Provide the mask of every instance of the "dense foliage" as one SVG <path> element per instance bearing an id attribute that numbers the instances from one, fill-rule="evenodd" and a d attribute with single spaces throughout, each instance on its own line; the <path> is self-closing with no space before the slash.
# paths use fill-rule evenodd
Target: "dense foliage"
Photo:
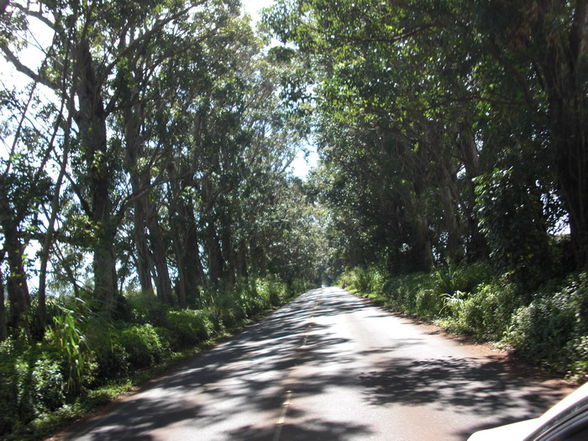
<path id="1" fill-rule="evenodd" d="M 197 309 L 171 307 L 160 302 L 150 294 L 140 293 L 129 295 L 133 316 L 127 321 L 106 321 L 103 316 L 96 315 L 87 304 L 80 304 L 55 316 L 43 340 L 32 343 L 25 338 L 12 336 L 0 343 L 0 434 L 15 433 L 11 439 L 24 439 L 32 427 L 36 428 L 32 439 L 42 438 L 65 421 L 77 417 L 90 406 L 87 398 L 103 387 L 106 391 L 114 385 L 124 385 L 132 374 L 179 356 L 186 350 L 220 336 L 262 313 L 282 304 L 306 289 L 308 285 L 302 282 L 288 284 L 272 279 L 259 279 L 246 283 L 241 283 L 226 290 L 216 291 Z M 56 411 L 63 411 L 65 419 L 55 418 Z"/>
<path id="2" fill-rule="evenodd" d="M 559 272 L 585 268 L 588 231 L 585 211 L 588 157 L 587 141 L 588 37 L 585 2 L 517 1 L 488 0 L 470 1 L 441 0 L 396 2 L 300 0 L 278 0 L 275 7 L 265 15 L 265 24 L 283 43 L 291 62 L 305 64 L 314 76 L 297 75 L 291 80 L 307 93 L 297 97 L 301 110 L 310 105 L 315 113 L 314 130 L 322 162 L 314 180 L 330 210 L 333 242 L 337 252 L 333 267 L 383 263 L 390 272 L 429 271 L 437 263 L 457 263 L 492 256 L 502 271 L 514 271 L 513 277 L 531 288 Z M 561 232 L 558 245 L 565 253 L 555 250 L 553 236 Z"/>

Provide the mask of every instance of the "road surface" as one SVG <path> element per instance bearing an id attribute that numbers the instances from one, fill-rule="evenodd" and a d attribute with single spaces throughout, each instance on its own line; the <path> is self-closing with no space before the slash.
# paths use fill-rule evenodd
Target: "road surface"
<path id="1" fill-rule="evenodd" d="M 538 415 L 562 395 L 552 383 L 534 381 L 511 372 L 499 356 L 443 337 L 430 328 L 416 325 L 407 319 L 396 317 L 338 288 L 325 288 L 307 292 L 263 321 L 157 381 L 146 389 L 128 398 L 106 415 L 89 422 L 67 439 L 80 441 L 135 440 L 143 441 L 186 440 L 214 441 L 229 440 L 265 440 L 269 441 L 324 440 L 449 441 L 466 439 L 473 431 Z"/>

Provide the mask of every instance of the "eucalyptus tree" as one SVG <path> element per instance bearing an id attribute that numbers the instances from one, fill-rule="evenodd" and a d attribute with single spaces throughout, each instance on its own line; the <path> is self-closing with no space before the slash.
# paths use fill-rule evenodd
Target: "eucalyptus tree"
<path id="1" fill-rule="evenodd" d="M 236 4 L 226 2 L 222 6 L 202 8 L 192 14 L 177 18 L 162 31 L 155 34 L 141 50 L 130 53 L 120 64 L 115 83 L 119 89 L 120 124 L 126 152 L 126 169 L 129 174 L 132 192 L 134 224 L 134 240 L 137 253 L 137 271 L 142 290 L 146 292 L 153 292 L 151 278 L 154 274 L 158 296 L 166 303 L 172 303 L 172 288 L 167 259 L 168 253 L 157 205 L 163 194 L 156 195 L 154 186 L 166 178 L 165 170 L 173 167 L 171 161 L 174 155 L 170 150 L 169 142 L 161 142 L 157 139 L 156 118 L 162 117 L 166 125 L 174 118 L 168 113 L 177 111 L 175 104 L 179 99 L 175 96 L 181 89 L 186 96 L 198 94 L 197 85 L 188 75 L 189 66 L 199 66 L 200 74 L 210 75 L 210 55 L 204 56 L 204 52 L 219 40 L 226 41 L 230 38 L 237 38 L 230 21 L 237 19 L 238 9 Z M 128 32 L 139 34 L 146 32 L 153 17 L 147 16 L 141 18 L 134 15 L 131 20 L 140 20 L 130 26 Z M 169 212 L 175 214 L 181 207 L 173 205 Z M 182 224 L 176 224 L 173 228 L 182 228 Z M 158 176 L 152 176 L 152 172 L 158 172 Z M 190 74 L 198 75 L 194 70 Z"/>
<path id="2" fill-rule="evenodd" d="M 43 104 L 40 100 L 38 83 L 34 82 L 22 91 L 12 91 L 8 89 L 2 90 L 2 131 L 4 144 L 7 148 L 6 155 L 0 158 L 2 169 L 0 176 L 0 231 L 3 237 L 3 255 L 6 254 L 8 266 L 7 288 L 10 314 L 6 323 L 14 333 L 29 332 L 31 319 L 29 312 L 31 302 L 28 277 L 32 259 L 26 253 L 26 249 L 32 239 L 37 239 L 43 215 L 41 207 L 51 196 L 51 181 L 48 174 L 47 168 L 58 147 L 57 134 L 63 123 L 63 101 L 60 110 L 54 113 L 51 105 Z M 36 332 L 43 328 L 45 299 L 44 293 L 40 289 L 38 293 L 37 311 L 38 315 L 33 323 Z M 39 278 L 43 281 L 43 267 Z"/>
<path id="3" fill-rule="evenodd" d="M 136 91 L 132 86 L 140 87 L 163 60 L 172 56 L 175 49 L 170 49 L 169 41 L 174 36 L 190 34 L 200 27 L 213 28 L 223 22 L 235 5 L 221 2 L 83 2 L 72 1 L 68 2 L 12 2 L 7 8 L 7 13 L 17 16 L 37 18 L 52 29 L 54 50 L 47 54 L 48 61 L 36 72 L 19 59 L 14 46 L 8 41 L 3 41 L 0 46 L 5 56 L 18 70 L 51 89 L 59 96 L 65 94 L 60 85 L 60 66 L 72 63 L 72 100 L 65 100 L 75 123 L 77 148 L 74 153 L 70 184 L 78 199 L 88 234 L 84 245 L 92 251 L 95 299 L 105 313 L 110 314 L 115 307 L 117 296 L 115 241 L 118 226 L 129 204 L 146 190 L 135 185 L 125 196 L 121 183 L 124 175 L 121 166 L 123 155 L 120 144 L 109 138 L 109 126 L 113 124 L 113 117 L 122 112 L 127 123 L 126 146 L 130 151 L 138 148 L 132 137 L 138 135 L 132 126 L 138 123 L 136 116 Z M 127 167 L 133 171 L 132 153 L 127 153 Z M 132 77 L 141 66 L 146 70 L 137 78 Z M 216 20 L 214 25 L 209 24 L 210 19 Z M 158 47 L 165 42 L 167 48 Z M 207 33 L 204 29 L 201 38 Z"/>
<path id="4" fill-rule="evenodd" d="M 585 78 L 582 68 L 585 58 L 585 1 L 557 4 L 535 1 L 530 9 L 526 2 L 510 3 L 495 1 L 386 2 L 301 0 L 280 2 L 263 18 L 276 36 L 297 46 L 298 53 L 311 59 L 317 72 L 316 92 L 322 153 L 334 175 L 332 201 L 356 216 L 349 224 L 359 223 L 363 235 L 394 254 L 402 248 L 415 251 L 432 247 L 434 258 L 453 261 L 484 256 L 486 247 L 480 231 L 481 224 L 487 239 L 500 236 L 501 223 L 479 218 L 487 212 L 477 210 L 475 193 L 498 181 L 475 179 L 496 169 L 515 169 L 521 195 L 531 205 L 545 208 L 528 212 L 533 229 L 524 228 L 512 247 L 523 249 L 532 242 L 547 243 L 545 213 L 554 198 L 565 202 L 579 263 L 582 263 L 581 214 L 580 194 L 583 158 Z M 409 258 L 421 268 L 426 268 L 429 251 Z M 506 198 L 501 206 L 507 213 L 515 209 Z M 403 238 L 395 242 L 377 240 L 377 236 Z M 566 116 L 568 127 L 561 120 L 562 111 Z M 563 137 L 563 128 L 574 136 Z M 380 188 L 369 183 L 380 180 Z"/>
<path id="5" fill-rule="evenodd" d="M 458 196 L 457 181 L 461 152 L 453 141 L 443 133 L 455 123 L 444 118 L 438 103 L 447 99 L 447 88 L 461 79 L 440 81 L 439 71 L 447 68 L 448 59 L 436 50 L 442 39 L 447 44 L 448 36 L 441 38 L 427 31 L 437 26 L 422 7 L 364 2 L 338 2 L 334 4 L 313 1 L 299 3 L 291 9 L 282 9 L 287 3 L 280 3 L 266 19 L 280 37 L 293 40 L 300 49 L 314 58 L 319 70 L 318 109 L 322 116 L 323 148 L 325 159 L 334 161 L 343 175 L 351 175 L 363 167 L 361 175 L 349 180 L 348 186 L 356 183 L 355 191 L 369 198 L 361 188 L 369 186 L 366 181 L 382 181 L 373 185 L 371 206 L 356 209 L 376 243 L 385 243 L 389 253 L 396 254 L 402 249 L 411 252 L 405 257 L 414 263 L 414 268 L 427 269 L 432 265 L 432 240 L 430 226 L 434 220 L 432 204 L 440 201 L 443 206 L 439 210 L 442 225 L 436 239 L 437 255 L 443 250 L 449 259 L 458 260 L 464 256 L 463 230 L 476 225 L 464 221 L 466 208 Z M 350 136 L 337 136 L 330 132 L 337 126 Z M 346 165 L 340 160 L 350 158 Z M 430 197 L 435 192 L 440 198 Z M 449 100 L 445 107 L 455 103 Z"/>

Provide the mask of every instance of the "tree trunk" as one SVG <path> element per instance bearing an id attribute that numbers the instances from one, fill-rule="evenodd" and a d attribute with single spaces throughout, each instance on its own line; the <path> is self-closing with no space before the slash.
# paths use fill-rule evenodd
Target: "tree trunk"
<path id="1" fill-rule="evenodd" d="M 206 230 L 206 252 L 207 250 L 209 277 L 212 283 L 218 283 L 223 279 L 224 269 L 224 264 L 220 242 L 215 228 L 211 221 Z"/>
<path id="2" fill-rule="evenodd" d="M 473 130 L 470 121 L 466 120 L 459 128 L 459 135 L 458 144 L 461 151 L 461 158 L 465 167 L 466 181 L 465 196 L 462 200 L 465 217 L 467 224 L 468 238 L 466 242 L 467 252 L 467 258 L 474 261 L 488 256 L 488 248 L 486 240 L 480 231 L 474 209 L 475 193 L 474 179 L 481 175 L 480 164 L 480 155 L 475 142 Z"/>
<path id="3" fill-rule="evenodd" d="M 447 234 L 446 252 L 444 253 L 449 260 L 453 262 L 460 262 L 464 257 L 464 250 L 460 225 L 460 220 L 457 215 L 458 211 L 459 192 L 455 181 L 457 172 L 457 168 L 451 154 L 448 150 L 447 145 L 443 144 L 442 127 L 434 122 L 427 122 L 427 140 L 426 144 L 429 148 L 437 170 L 436 171 L 440 201 L 442 208 L 444 226 Z"/>
<path id="4" fill-rule="evenodd" d="M 134 232 L 133 236 L 135 243 L 135 247 L 137 251 L 137 263 L 136 267 L 142 293 L 149 295 L 155 295 L 151 277 L 153 265 L 147 237 L 145 219 L 146 215 L 145 198 L 140 196 L 134 203 Z"/>
<path id="5" fill-rule="evenodd" d="M 51 246 L 53 245 L 53 237 L 55 230 L 55 224 L 59 210 L 59 202 L 62 184 L 64 179 L 68 161 L 70 146 L 70 136 L 72 121 L 71 112 L 67 120 L 64 130 L 65 135 L 63 143 L 63 156 L 60 167 L 51 202 L 51 209 L 47 228 L 40 253 L 39 288 L 38 289 L 38 302 L 35 327 L 38 331 L 38 338 L 42 339 L 44 335 L 47 323 L 46 300 L 46 290 L 47 268 Z"/>
<path id="6" fill-rule="evenodd" d="M 569 214 L 570 230 L 575 262 L 579 268 L 588 268 L 588 143 L 588 131 L 576 125 L 571 124 L 564 118 L 554 130 L 558 155 L 558 168 L 559 184 L 565 205 Z"/>
<path id="7" fill-rule="evenodd" d="M 218 221 L 218 217 L 214 212 L 214 202 L 213 185 L 206 175 L 203 180 L 203 189 L 204 211 L 203 216 L 205 225 L 205 250 L 207 255 L 208 273 L 209 278 L 212 283 L 218 283 L 223 279 L 225 268 L 221 244 L 218 235 L 216 224 Z"/>
<path id="8" fill-rule="evenodd" d="M 238 250 L 236 254 L 237 258 L 236 268 L 237 270 L 237 277 L 240 279 L 247 279 L 249 276 L 248 266 L 247 251 L 245 243 L 242 242 L 238 248 Z"/>
<path id="9" fill-rule="evenodd" d="M 169 304 L 173 304 L 173 298 L 172 287 L 167 264 L 167 247 L 163 235 L 161 227 L 158 220 L 157 213 L 152 204 L 150 204 L 150 213 L 148 217 L 149 240 L 151 245 L 153 262 L 155 269 L 155 279 L 157 295 L 163 303 Z"/>
<path id="10" fill-rule="evenodd" d="M 575 43 L 579 47 L 574 47 L 574 41 L 571 37 L 570 48 L 565 47 L 566 42 L 559 46 L 555 43 L 550 44 L 548 54 L 542 61 L 546 89 L 549 99 L 549 112 L 554 149 L 556 153 L 558 182 L 564 203 L 569 214 L 571 236 L 577 267 L 588 268 L 588 119 L 586 110 L 588 105 L 584 90 L 582 70 L 588 68 L 588 51 L 582 38 L 578 37 L 581 41 Z M 586 29 L 586 2 L 577 2 L 583 4 L 583 11 L 576 11 L 576 14 L 583 13 L 583 18 L 577 18 Z M 562 58 L 562 53 L 569 56 Z"/>
<path id="11" fill-rule="evenodd" d="M 125 108 L 123 113 L 126 150 L 126 167 L 130 176 L 132 191 L 136 195 L 133 204 L 133 215 L 134 227 L 133 236 L 137 253 L 137 264 L 136 268 L 142 292 L 149 295 L 154 295 L 154 291 L 151 277 L 153 261 L 149 247 L 146 231 L 147 227 L 147 219 L 149 211 L 149 192 L 148 187 L 150 179 L 149 170 L 139 170 L 139 159 L 143 154 L 143 145 L 140 132 L 141 116 L 142 112 L 140 103 L 134 103 Z"/>
<path id="12" fill-rule="evenodd" d="M 20 241 L 17 227 L 11 218 L 9 208 L 5 200 L 0 200 L 0 222 L 4 235 L 4 249 L 6 250 L 9 269 L 7 281 L 7 289 L 10 306 L 10 315 L 7 321 L 8 326 L 17 330 L 21 329 L 28 333 L 29 327 L 27 317 L 30 307 L 31 302 L 28 288 L 27 277 L 23 258 L 24 254 L 24 247 Z"/>
<path id="13" fill-rule="evenodd" d="M 178 273 L 178 299 L 180 306 L 187 306 L 188 300 L 193 299 L 198 305 L 198 286 L 202 282 L 203 272 L 200 255 L 196 223 L 192 212 L 190 212 L 189 207 L 185 206 L 177 211 L 172 222 L 174 234 L 174 252 L 176 256 L 176 260 Z"/>
<path id="14" fill-rule="evenodd" d="M 110 163 L 113 159 L 108 150 L 106 128 L 106 115 L 100 85 L 97 80 L 88 41 L 82 40 L 75 49 L 75 68 L 76 92 L 79 103 L 79 109 L 75 118 L 79 129 L 80 139 L 80 145 L 86 167 L 91 203 L 89 213 L 95 232 L 93 251 L 94 288 L 96 299 L 102 311 L 108 316 L 112 314 L 118 294 L 118 289 L 116 279 L 116 257 L 114 251 L 114 241 L 116 233 L 116 222 L 112 213 L 111 193 L 112 189 L 112 178 Z"/>
<path id="15" fill-rule="evenodd" d="M 7 336 L 7 323 L 6 312 L 5 293 L 4 276 L 3 278 L 2 266 L 4 258 L 4 251 L 0 251 L 0 342 L 4 341 Z"/>
<path id="16" fill-rule="evenodd" d="M 433 265 L 432 245 L 429 237 L 426 219 L 424 214 L 415 213 L 413 224 L 414 232 L 411 256 L 412 262 L 410 262 L 411 270 L 429 272 Z"/>
<path id="17" fill-rule="evenodd" d="M 229 285 L 234 285 L 236 280 L 236 274 L 235 257 L 232 232 L 230 222 L 230 217 L 225 212 L 220 220 L 221 228 L 221 233 L 222 253 L 225 262 L 224 277 Z"/>
<path id="18" fill-rule="evenodd" d="M 186 306 L 192 299 L 196 305 L 199 301 L 198 294 L 198 286 L 203 282 L 204 272 L 199 247 L 198 227 L 195 216 L 196 203 L 184 189 L 193 187 L 194 183 L 191 178 L 181 179 L 181 176 L 191 176 L 191 174 L 183 171 L 178 173 L 174 164 L 170 163 L 167 168 L 169 175 L 169 198 L 170 203 L 169 220 L 171 227 L 173 247 L 178 271 L 177 290 L 178 301 L 181 306 Z"/>
<path id="19" fill-rule="evenodd" d="M 198 233 L 198 229 L 194 215 L 193 208 L 188 204 L 183 204 L 182 209 L 183 214 L 182 221 L 185 230 L 185 237 L 183 253 L 183 270 L 186 276 L 186 282 L 185 287 L 187 296 L 194 297 L 198 296 L 198 288 L 202 281 L 204 272 L 202 265 L 199 247 Z"/>

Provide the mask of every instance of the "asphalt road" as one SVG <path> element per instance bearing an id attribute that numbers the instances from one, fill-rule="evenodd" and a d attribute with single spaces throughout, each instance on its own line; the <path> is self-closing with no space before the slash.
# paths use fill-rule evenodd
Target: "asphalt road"
<path id="1" fill-rule="evenodd" d="M 407 319 L 396 317 L 338 288 L 326 288 L 309 291 L 262 321 L 128 398 L 110 412 L 95 421 L 85 422 L 83 428 L 67 439 L 80 441 L 133 440 L 189 440 L 210 441 L 233 440 L 345 440 L 442 441 L 465 440 L 473 431 L 538 415 L 561 397 L 562 392 L 556 384 L 529 379 L 525 374 L 512 372 L 497 354 L 441 336 L 433 328 L 416 325 Z"/>

